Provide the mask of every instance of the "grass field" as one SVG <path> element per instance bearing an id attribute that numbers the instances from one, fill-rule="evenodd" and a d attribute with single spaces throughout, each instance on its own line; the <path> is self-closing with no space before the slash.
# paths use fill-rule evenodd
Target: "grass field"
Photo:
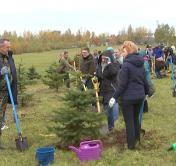
<path id="1" fill-rule="evenodd" d="M 54 166 L 75 166 L 79 165 L 92 166 L 146 166 L 172 166 L 176 165 L 176 152 L 170 151 L 169 153 L 167 150 L 172 143 L 176 142 L 176 98 L 173 98 L 171 94 L 171 81 L 169 77 L 163 79 L 153 80 L 156 87 L 156 92 L 154 97 L 149 100 L 149 112 L 144 115 L 142 127 L 146 130 L 146 135 L 141 138 L 141 145 L 138 150 L 132 151 L 127 150 L 123 140 L 119 139 L 123 136 L 124 122 L 121 114 L 118 121 L 116 124 L 116 132 L 112 135 L 105 137 L 106 141 L 109 142 L 109 146 L 104 148 L 101 160 L 82 163 L 81 164 L 73 152 L 65 151 L 56 149 Z M 51 122 L 51 118 L 54 109 L 58 108 L 62 104 L 58 101 L 58 97 L 62 92 L 60 91 L 57 93 L 47 87 L 40 80 L 34 85 L 28 85 L 27 90 L 33 94 L 33 100 L 26 108 L 19 107 L 17 108 L 24 136 L 27 136 L 30 147 L 25 153 L 21 153 L 16 150 L 15 144 L 16 130 L 12 115 L 12 110 L 10 105 L 8 106 L 7 119 L 7 124 L 10 128 L 3 131 L 2 140 L 6 146 L 6 150 L 0 151 L 0 166 L 33 166 L 37 165 L 35 158 L 35 150 L 39 147 L 56 144 L 57 138 L 47 131 L 47 127 Z M 39 73 L 43 73 L 52 62 L 58 62 L 58 51 L 50 51 L 52 52 L 35 53 L 18 55 L 14 56 L 16 65 L 22 60 L 26 67 L 33 65 Z M 75 54 L 77 50 L 70 50 L 71 54 Z"/>

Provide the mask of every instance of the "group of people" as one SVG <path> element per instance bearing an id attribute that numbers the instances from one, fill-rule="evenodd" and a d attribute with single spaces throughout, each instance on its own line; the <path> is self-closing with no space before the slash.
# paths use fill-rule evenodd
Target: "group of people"
<path id="1" fill-rule="evenodd" d="M 153 56 L 155 59 L 155 69 L 156 77 L 160 77 L 160 72 L 157 67 L 157 61 L 161 60 L 163 55 L 161 50 L 157 47 L 152 49 L 151 46 L 147 46 L 145 50 L 141 50 L 134 42 L 130 41 L 125 41 L 120 49 L 114 49 L 110 47 L 103 51 L 99 51 L 95 50 L 93 54 L 91 54 L 89 48 L 82 48 L 81 55 L 79 54 L 74 57 L 74 61 L 70 60 L 68 51 L 64 51 L 61 55 L 59 59 L 59 64 L 58 73 L 65 74 L 64 80 L 66 87 L 70 88 L 69 70 L 79 70 L 82 74 L 82 82 L 87 89 L 92 89 L 94 88 L 92 80 L 92 77 L 96 76 L 98 80 L 99 84 L 99 94 L 103 99 L 102 103 L 103 107 L 107 114 L 108 128 L 109 132 L 113 131 L 115 122 L 118 118 L 119 108 L 119 100 L 122 108 L 122 113 L 124 118 L 126 129 L 127 140 L 127 144 L 129 149 L 135 149 L 136 144 L 140 141 L 140 136 L 141 124 L 140 120 L 141 108 L 146 102 L 146 98 L 147 94 L 150 97 L 154 93 L 153 86 L 150 75 L 152 66 L 151 59 Z M 12 93 L 14 100 L 15 104 L 17 104 L 17 77 L 16 70 L 12 55 L 13 53 L 10 49 L 10 41 L 6 39 L 0 39 L 0 136 L 4 124 L 6 107 L 9 100 L 9 96 L 8 91 L 4 77 L 5 74 L 8 74 L 11 83 Z M 174 54 L 174 48 L 172 48 L 172 52 L 170 51 L 167 58 Z M 96 107 L 95 103 L 91 105 Z"/>
<path id="2" fill-rule="evenodd" d="M 150 65 L 150 70 L 154 73 L 155 73 L 156 78 L 160 79 L 164 77 L 168 73 L 166 72 L 171 72 L 171 68 L 170 65 L 171 63 L 176 64 L 176 54 L 175 46 L 173 45 L 169 46 L 165 46 L 162 44 L 160 45 L 158 45 L 152 48 L 151 45 L 147 45 L 146 49 L 145 49 L 138 51 L 142 54 L 145 54 L 146 59 L 147 58 Z M 162 71 L 164 72 L 161 72 Z"/>
<path id="3" fill-rule="evenodd" d="M 122 111 L 126 127 L 127 141 L 129 149 L 135 149 L 135 145 L 140 139 L 140 134 L 141 124 L 139 118 L 141 111 L 141 107 L 146 100 L 146 95 L 152 96 L 151 95 L 150 87 L 152 83 L 150 77 L 147 76 L 145 67 L 144 66 L 145 58 L 139 54 L 139 49 L 136 44 L 131 41 L 125 41 L 121 49 L 114 49 L 110 47 L 103 51 L 99 51 L 95 50 L 93 54 L 91 54 L 89 48 L 82 49 L 81 55 L 79 59 L 79 63 L 69 68 L 80 70 L 83 76 L 83 82 L 85 86 L 89 89 L 93 89 L 92 77 L 95 76 L 98 78 L 99 84 L 99 95 L 102 96 L 103 100 L 102 102 L 104 110 L 106 111 L 107 115 L 108 128 L 109 132 L 113 131 L 115 122 L 118 118 L 119 108 L 118 102 L 120 97 L 120 102 L 122 107 Z M 77 54 L 76 58 L 79 56 Z"/>

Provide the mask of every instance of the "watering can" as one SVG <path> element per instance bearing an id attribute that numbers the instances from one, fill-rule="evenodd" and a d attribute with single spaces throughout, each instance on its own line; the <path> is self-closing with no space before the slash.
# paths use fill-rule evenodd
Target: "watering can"
<path id="1" fill-rule="evenodd" d="M 88 141 L 85 141 L 80 143 L 80 146 L 78 150 L 77 148 L 73 146 L 69 146 L 69 149 L 76 153 L 77 156 L 81 161 L 96 160 L 100 159 L 102 150 L 102 142 L 99 140 L 92 140 Z"/>

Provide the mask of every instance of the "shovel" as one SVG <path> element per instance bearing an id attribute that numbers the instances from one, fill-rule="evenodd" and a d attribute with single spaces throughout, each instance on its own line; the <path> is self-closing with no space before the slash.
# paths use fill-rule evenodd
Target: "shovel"
<path id="1" fill-rule="evenodd" d="M 17 132 L 18 134 L 16 139 L 15 140 L 16 144 L 16 148 L 20 151 L 21 151 L 21 152 L 26 150 L 27 148 L 28 150 L 27 137 L 22 137 L 22 131 L 21 133 L 20 123 L 17 115 L 16 106 L 15 106 L 13 98 L 11 89 L 9 80 L 8 75 L 9 74 L 5 74 L 5 78 L 8 89 L 9 94 L 10 96 L 10 100 L 12 105 L 14 118 L 15 120 Z"/>
<path id="2" fill-rule="evenodd" d="M 97 111 L 100 112 L 101 112 L 100 107 L 99 97 L 98 93 L 98 89 L 99 85 L 97 77 L 94 76 L 92 79 L 92 82 L 95 90 L 97 102 L 96 103 L 97 107 Z"/>

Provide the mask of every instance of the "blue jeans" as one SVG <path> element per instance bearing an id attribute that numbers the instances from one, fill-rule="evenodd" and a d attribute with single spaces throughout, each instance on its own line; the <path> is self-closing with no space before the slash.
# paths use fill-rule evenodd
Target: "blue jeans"
<path id="1" fill-rule="evenodd" d="M 113 107 L 111 109 L 108 104 L 105 104 L 104 107 L 105 112 L 106 110 L 107 115 L 108 125 L 108 129 L 110 130 L 114 128 L 114 122 L 118 119 L 119 111 L 119 107 L 118 103 L 115 103 Z"/>

